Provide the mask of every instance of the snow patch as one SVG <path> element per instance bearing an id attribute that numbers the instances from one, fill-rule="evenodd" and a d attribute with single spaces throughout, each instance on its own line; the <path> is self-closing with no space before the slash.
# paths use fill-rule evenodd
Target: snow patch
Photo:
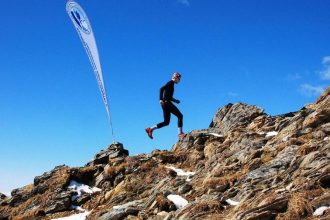
<path id="1" fill-rule="evenodd" d="M 71 209 L 73 210 L 76 210 L 82 212 L 84 212 L 88 211 L 84 209 L 79 206 L 71 205 Z"/>
<path id="2" fill-rule="evenodd" d="M 325 137 L 324 140 L 330 140 L 330 138 L 329 137 Z"/>
<path id="3" fill-rule="evenodd" d="M 78 193 L 77 194 L 77 195 L 72 198 L 74 200 L 78 198 L 83 194 L 89 193 L 87 194 L 93 194 L 93 193 L 101 191 L 102 190 L 96 187 L 91 187 L 87 185 L 80 183 L 77 182 L 73 180 L 71 180 L 69 186 L 67 188 L 72 190 Z"/>
<path id="4" fill-rule="evenodd" d="M 313 215 L 316 216 L 322 216 L 326 210 L 330 208 L 330 207 L 324 206 L 322 206 L 318 208 L 314 211 Z"/>
<path id="5" fill-rule="evenodd" d="M 293 183 L 290 183 L 285 189 L 288 191 L 290 191 L 293 186 Z"/>
<path id="6" fill-rule="evenodd" d="M 170 194 L 172 195 L 168 195 L 167 198 L 174 203 L 178 210 L 179 209 L 180 209 L 184 207 L 188 204 L 188 201 L 182 197 L 178 195 L 176 195 Z"/>
<path id="7" fill-rule="evenodd" d="M 227 199 L 226 202 L 230 205 L 235 206 L 239 204 L 239 202 L 229 199 Z"/>
<path id="8" fill-rule="evenodd" d="M 207 134 L 212 135 L 218 137 L 223 137 L 223 135 L 215 133 L 209 133 Z"/>
<path id="9" fill-rule="evenodd" d="M 115 210 L 121 212 L 125 210 L 126 209 L 122 206 L 118 205 L 119 206 L 113 206 L 113 210 Z"/>
<path id="10" fill-rule="evenodd" d="M 266 137 L 276 136 L 278 133 L 279 132 L 273 131 L 269 132 L 266 134 Z"/>
<path id="11" fill-rule="evenodd" d="M 167 166 L 166 168 L 170 169 L 176 172 L 178 176 L 187 176 L 186 182 L 187 181 L 191 181 L 191 177 L 196 173 L 194 172 L 187 172 L 181 169 L 177 169 L 177 168 L 171 166 L 169 167 Z"/>
<path id="12" fill-rule="evenodd" d="M 91 212 L 86 211 L 85 212 L 77 214 L 76 214 L 69 216 L 61 218 L 53 219 L 51 220 L 85 220 L 86 218 L 90 213 Z"/>

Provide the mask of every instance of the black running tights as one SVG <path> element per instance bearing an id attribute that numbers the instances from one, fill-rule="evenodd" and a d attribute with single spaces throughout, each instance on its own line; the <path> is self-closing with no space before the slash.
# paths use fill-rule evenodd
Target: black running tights
<path id="1" fill-rule="evenodd" d="M 183 125 L 183 116 L 179 109 L 171 102 L 165 102 L 164 105 L 162 105 L 164 120 L 164 121 L 158 124 L 157 123 L 157 128 L 160 128 L 169 125 L 171 116 L 171 113 L 175 115 L 178 119 L 178 127 L 182 127 Z"/>

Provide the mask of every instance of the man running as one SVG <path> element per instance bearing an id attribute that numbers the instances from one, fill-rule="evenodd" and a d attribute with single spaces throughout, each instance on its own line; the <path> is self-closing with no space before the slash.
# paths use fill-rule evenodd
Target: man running
<path id="1" fill-rule="evenodd" d="M 156 129 L 162 128 L 163 127 L 169 125 L 170 121 L 171 113 L 175 115 L 178 119 L 178 133 L 179 139 L 183 138 L 185 134 L 182 130 L 183 122 L 183 116 L 179 109 L 172 103 L 174 102 L 178 104 L 179 104 L 180 100 L 173 98 L 174 90 L 174 84 L 178 84 L 179 83 L 181 79 L 181 75 L 178 71 L 172 74 L 172 79 L 168 82 L 162 87 L 160 89 L 160 102 L 163 112 L 164 121 L 153 126 L 145 129 L 148 135 L 152 140 L 153 138 L 153 131 Z"/>

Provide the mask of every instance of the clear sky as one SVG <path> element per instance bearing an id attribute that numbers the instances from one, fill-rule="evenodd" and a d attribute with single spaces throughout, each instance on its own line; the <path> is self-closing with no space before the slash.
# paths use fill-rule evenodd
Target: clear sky
<path id="1" fill-rule="evenodd" d="M 162 121 L 162 113 L 159 103 L 159 88 L 169 80 L 173 71 L 181 71 L 183 80 L 175 88 L 175 97 L 182 101 L 178 106 L 184 115 L 184 129 L 187 133 L 192 130 L 207 128 L 216 110 L 228 103 L 244 102 L 262 107 L 268 114 L 275 115 L 298 110 L 308 103 L 313 102 L 330 83 L 330 0 L 114 0 L 78 0 L 79 4 L 84 8 L 92 24 L 100 56 L 111 109 L 116 140 L 122 142 L 131 155 L 150 152 L 154 149 L 170 149 L 177 139 L 176 117 L 172 117 L 171 125 L 154 133 L 155 139 L 150 141 L 143 129 Z M 34 177 L 52 169 L 57 165 L 83 166 L 98 152 L 112 143 L 111 133 L 102 101 L 90 63 L 74 27 L 65 9 L 66 0 L 12 0 L 1 2 L 0 13 L 1 27 L 0 76 L 0 192 L 8 193 L 12 189 L 31 183 Z"/>

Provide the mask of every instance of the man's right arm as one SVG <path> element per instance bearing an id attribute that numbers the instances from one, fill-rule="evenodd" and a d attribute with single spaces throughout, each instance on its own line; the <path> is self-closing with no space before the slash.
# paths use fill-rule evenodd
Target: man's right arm
<path id="1" fill-rule="evenodd" d="M 160 90 L 160 96 L 159 97 L 160 103 L 163 107 L 164 104 L 164 102 L 163 98 L 164 92 L 166 85 L 165 85 L 161 87 Z"/>
<path id="2" fill-rule="evenodd" d="M 164 86 L 160 88 L 160 92 L 159 99 L 160 101 L 163 100 L 163 96 L 166 85 L 164 85 Z"/>

